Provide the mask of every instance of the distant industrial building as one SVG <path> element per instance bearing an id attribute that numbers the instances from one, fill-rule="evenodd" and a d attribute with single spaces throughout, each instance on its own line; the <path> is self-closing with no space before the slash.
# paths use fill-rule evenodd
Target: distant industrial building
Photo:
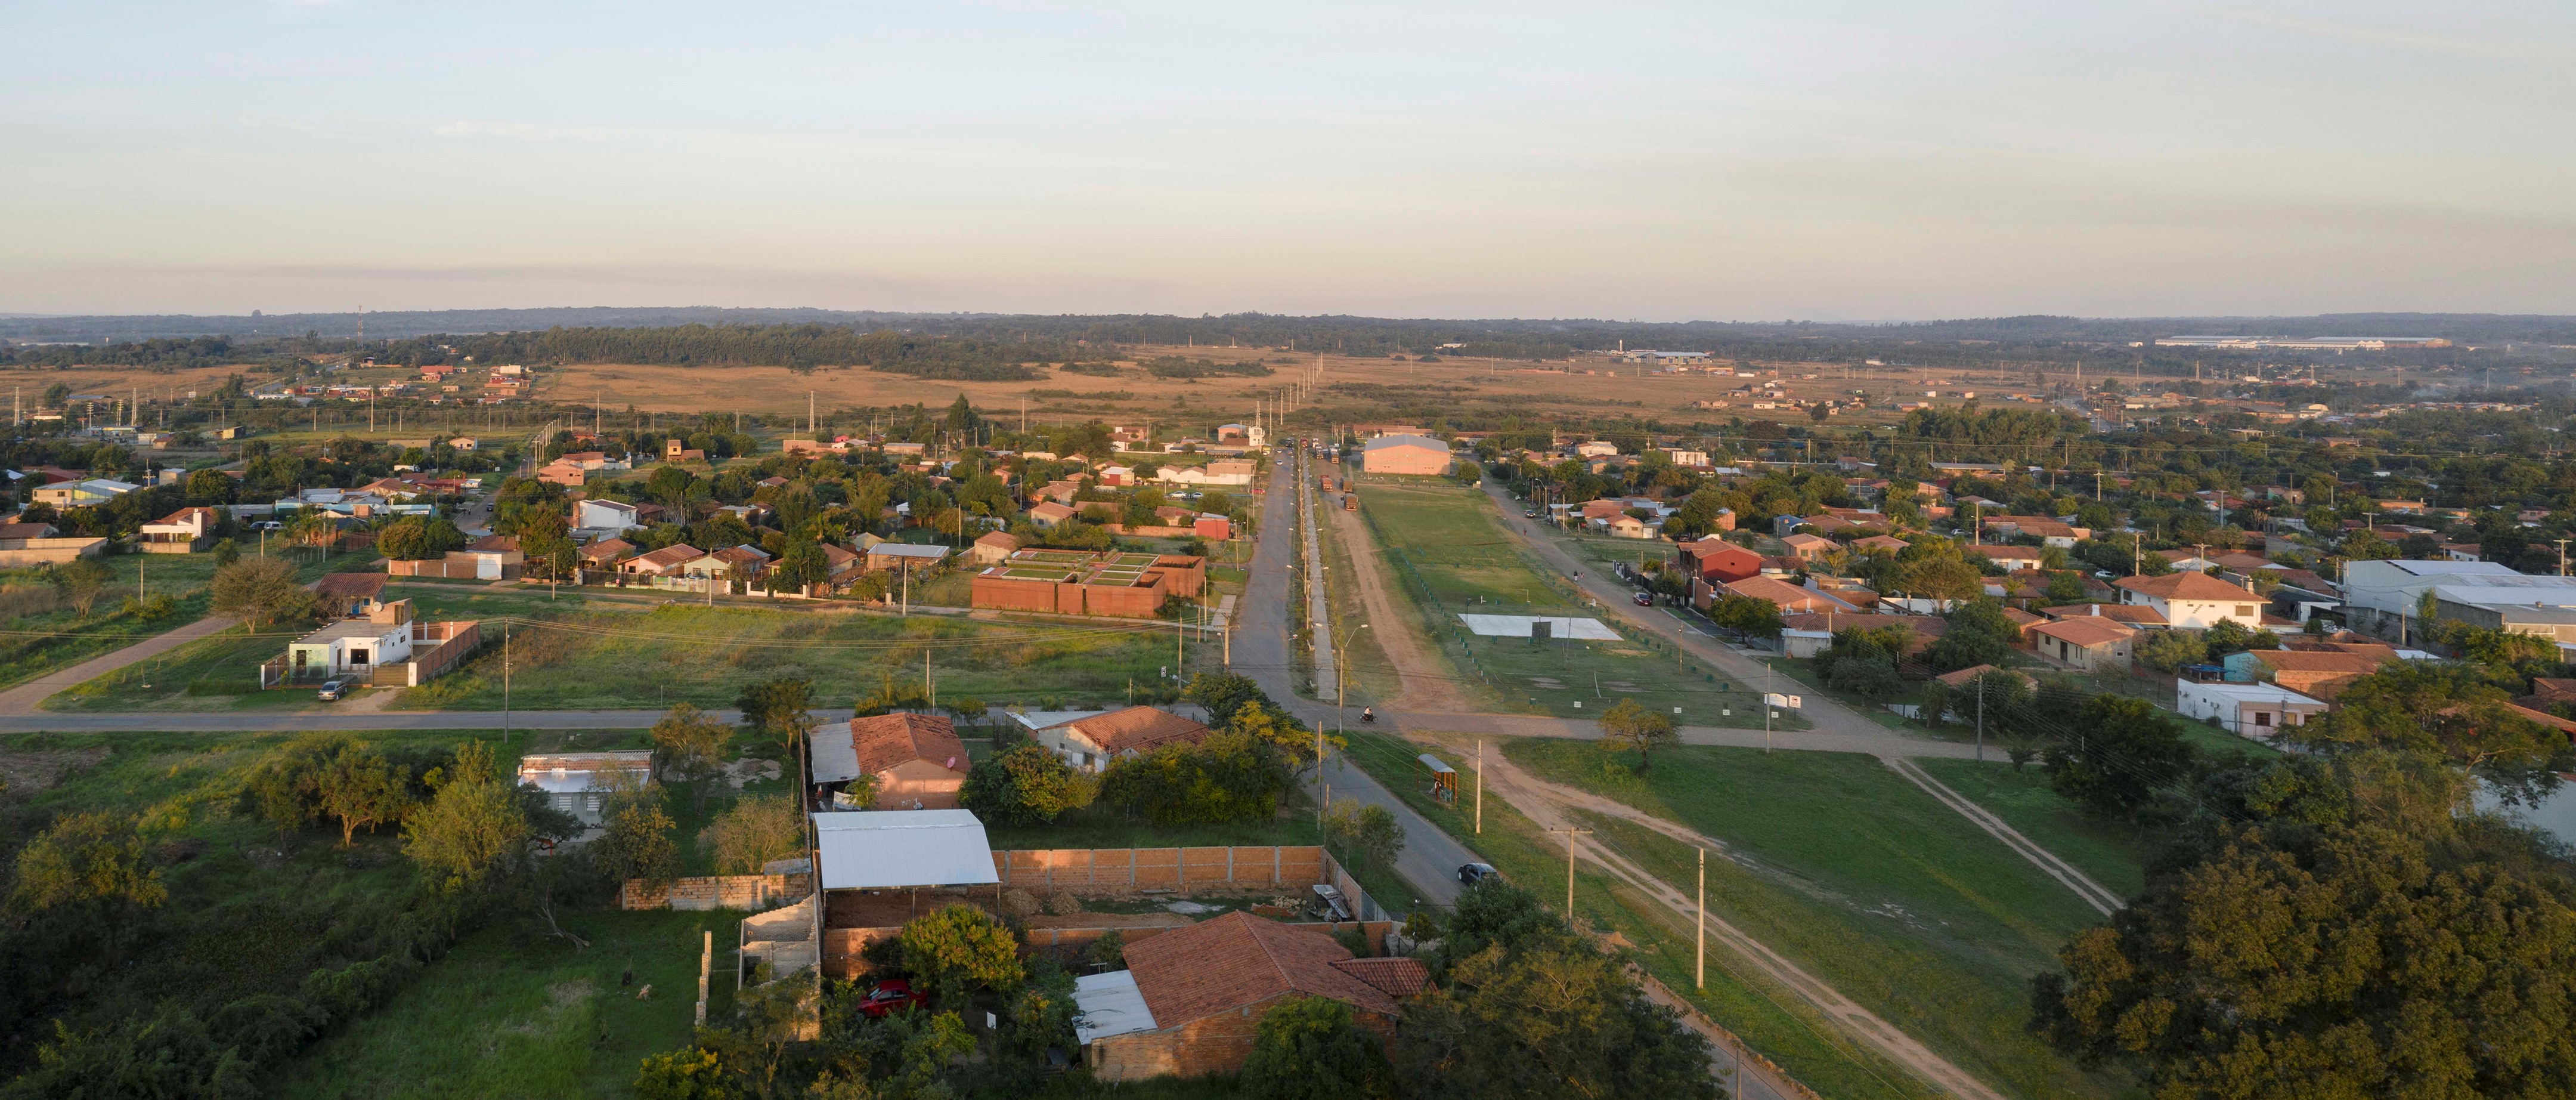
<path id="1" fill-rule="evenodd" d="M 1439 475 L 1448 472 L 1452 455 L 1449 446 L 1438 439 L 1416 435 L 1389 435 L 1369 440 L 1363 447 L 1363 472 L 1410 475 Z"/>
<path id="2" fill-rule="evenodd" d="M 2325 337 L 2293 338 L 2232 336 L 2172 336 L 2153 341 L 2158 347 L 2192 347 L 2237 350 L 2325 350 L 2330 351 L 2449 348 L 2453 343 L 2446 338 L 2407 336 L 2377 337 Z"/>

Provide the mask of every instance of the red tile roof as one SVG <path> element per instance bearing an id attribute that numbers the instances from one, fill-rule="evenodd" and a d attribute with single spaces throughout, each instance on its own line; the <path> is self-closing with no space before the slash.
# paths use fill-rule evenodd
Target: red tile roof
<path id="1" fill-rule="evenodd" d="M 861 774 L 873 775 L 912 760 L 925 760 L 953 770 L 964 772 L 968 756 L 948 717 L 903 713 L 854 718 L 848 727 Z"/>
<path id="2" fill-rule="evenodd" d="M 1082 734 L 1105 754 L 1148 751 L 1168 743 L 1195 742 L 1204 738 L 1210 728 L 1189 718 L 1155 708 L 1139 706 L 1064 723 L 1059 727 Z"/>
<path id="3" fill-rule="evenodd" d="M 1409 960 L 1357 960 L 1338 942 L 1323 932 L 1285 925 L 1237 912 L 1137 941 L 1126 949 L 1125 957 L 1137 987 L 1159 1028 L 1168 1029 L 1291 993 L 1330 998 L 1389 1017 L 1402 1011 L 1387 986 L 1420 988 L 1394 967 L 1363 966 L 1357 974 L 1339 964 L 1358 962 L 1420 963 Z"/>
<path id="4" fill-rule="evenodd" d="M 2048 622 L 2028 627 L 2026 632 L 2059 639 L 2073 645 L 2087 649 L 2125 639 L 2136 633 L 2133 629 L 2111 620 L 2088 617 L 2082 617 Z"/>
<path id="5" fill-rule="evenodd" d="M 2257 594 L 2202 573 L 2186 571 L 2158 577 L 2125 577 L 2113 582 L 2117 587 L 2167 600 L 2177 599 L 2210 602 L 2223 601 L 2265 603 Z"/>
<path id="6" fill-rule="evenodd" d="M 337 572 L 326 574 L 315 583 L 316 595 L 344 598 L 374 598 L 381 593 L 390 577 L 384 573 L 363 573 Z"/>

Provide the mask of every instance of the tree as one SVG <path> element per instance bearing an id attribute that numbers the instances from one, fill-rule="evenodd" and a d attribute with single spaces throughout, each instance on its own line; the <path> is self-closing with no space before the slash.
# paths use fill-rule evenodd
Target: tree
<path id="1" fill-rule="evenodd" d="M 1901 572 L 1901 588 L 1913 597 L 1944 601 L 1959 601 L 1973 599 L 1984 592 L 1984 575 L 1962 558 L 1944 555 L 1924 557 L 1905 564 Z"/>
<path id="2" fill-rule="evenodd" d="M 411 804 L 409 776 L 364 743 L 342 737 L 313 780 L 314 804 L 322 815 L 339 820 L 343 833 L 342 848 L 351 846 L 356 829 L 373 827 L 399 820 Z"/>
<path id="3" fill-rule="evenodd" d="M 211 609 L 214 613 L 241 618 L 254 628 L 308 616 L 313 605 L 312 596 L 298 584 L 294 567 L 282 559 L 258 557 L 241 560 L 218 570 L 211 584 Z"/>
<path id="4" fill-rule="evenodd" d="M 1018 954 L 1018 945 L 1011 931 L 984 910 L 966 904 L 955 904 L 905 924 L 898 938 L 904 968 L 925 984 L 942 1003 L 962 998 L 973 990 L 999 991 L 1019 984 L 1027 976 Z"/>
<path id="5" fill-rule="evenodd" d="M 612 792 L 604 807 L 605 828 L 601 836 L 590 844 L 598 870 L 614 883 L 636 878 L 657 885 L 676 875 L 680 867 L 679 851 L 671 835 L 674 825 L 661 804 L 658 787 L 648 785 L 637 789 Z"/>
<path id="6" fill-rule="evenodd" d="M 1711 609 L 1711 620 L 1720 627 L 1751 637 L 1777 638 L 1785 628 L 1778 605 L 1770 600 L 1730 594 L 1719 597 Z"/>
<path id="7" fill-rule="evenodd" d="M 79 616 L 86 617 L 103 591 L 113 578 L 108 567 L 94 558 L 81 557 L 54 565 L 48 571 L 50 581 L 72 605 Z"/>
<path id="8" fill-rule="evenodd" d="M 2087 591 L 2080 574 L 2072 570 L 2055 572 L 2050 575 L 2044 590 L 2044 597 L 2053 604 L 2071 604 L 2084 600 Z"/>
<path id="9" fill-rule="evenodd" d="M 1871 700 L 1887 699 L 1902 691 L 1904 683 L 1891 657 L 1875 656 L 1835 661 L 1826 683 L 1833 690 Z"/>
<path id="10" fill-rule="evenodd" d="M 1361 854 L 1383 866 L 1389 866 L 1405 843 L 1405 831 L 1392 812 L 1381 806 L 1345 801 L 1336 804 L 1324 815 L 1323 826 L 1327 836 L 1339 844 L 1345 854 Z"/>
<path id="11" fill-rule="evenodd" d="M 1264 700 L 1248 702 L 1235 711 L 1226 727 L 1271 745 L 1287 757 L 1292 766 L 1300 769 L 1320 762 L 1317 754 L 1319 743 L 1326 751 L 1347 747 L 1347 739 L 1339 734 L 1310 730 L 1300 721 L 1283 710 L 1267 705 Z"/>
<path id="12" fill-rule="evenodd" d="M 451 767 L 432 777 L 435 793 L 427 805 L 405 818 L 405 851 L 436 886 L 450 892 L 480 888 L 524 853 L 535 832 L 516 789 L 496 775 L 490 749 L 478 740 L 460 747 Z"/>
<path id="13" fill-rule="evenodd" d="M 2122 815 L 2134 820 L 2141 808 L 2190 769 L 2193 751 L 2173 723 L 2143 699 L 2102 693 L 2082 705 L 2069 729 L 2046 753 L 2044 767 L 2054 790 L 2101 816 Z"/>
<path id="14" fill-rule="evenodd" d="M 1241 732 L 1226 730 L 1211 734 L 1198 745 L 1167 745 L 1146 754 L 1121 758 L 1100 778 L 1099 795 L 1128 813 L 1141 815 L 1156 826 L 1271 819 L 1292 782 L 1287 759 L 1277 748 Z"/>
<path id="15" fill-rule="evenodd" d="M 655 754 L 657 776 L 677 775 L 692 791 L 695 806 L 703 808 L 708 787 L 722 774 L 732 729 L 688 702 L 676 703 L 650 731 Z"/>
<path id="16" fill-rule="evenodd" d="M 1406 1081 L 1408 1094 L 1428 1100 L 1561 1100 L 1565 1097 L 1648 1097 L 1716 1100 L 1707 1039 L 1682 1026 L 1672 1010 L 1650 1003 L 1611 961 L 1580 947 L 1542 946 L 1511 953 L 1496 944 L 1453 964 L 1445 984 L 1429 988 L 1408 1001 L 1405 1021 L 1390 1052 L 1396 1080 Z"/>
<path id="17" fill-rule="evenodd" d="M 733 807 L 721 814 L 699 835 L 699 847 L 713 854 L 719 874 L 758 874 L 770 862 L 802 857 L 807 851 L 804 821 L 791 795 L 750 795 L 737 800 Z"/>
<path id="18" fill-rule="evenodd" d="M 1224 672 L 1212 673 L 1203 672 L 1194 675 L 1184 693 L 1184 699 L 1205 708 L 1209 712 L 1211 725 L 1220 726 L 1231 724 L 1236 711 L 1249 703 L 1269 704 L 1270 700 L 1251 678 L 1242 675 Z"/>
<path id="19" fill-rule="evenodd" d="M 2209 656 L 2207 645 L 2197 632 L 2182 630 L 2150 630 L 2137 647 L 2137 656 L 2140 662 L 2157 671 L 2172 674 L 2185 665 L 2204 663 Z"/>
<path id="20" fill-rule="evenodd" d="M 1650 751 L 1678 742 L 1678 731 L 1669 716 L 1646 708 L 1631 700 L 1622 699 L 1604 711 L 1598 721 L 1604 749 L 1611 751 L 1635 751 L 1639 758 L 1639 771 L 1648 770 Z"/>
<path id="21" fill-rule="evenodd" d="M 799 678 L 776 678 L 746 686 L 738 696 L 736 706 L 742 712 L 745 731 L 773 736 L 789 752 L 800 752 L 815 723 L 810 711 L 813 695 L 810 681 Z"/>
<path id="22" fill-rule="evenodd" d="M 2281 735 L 2296 746 L 2345 750 L 2372 748 L 2411 752 L 2437 757 L 2510 787 L 2533 786 L 2543 791 L 2555 786 L 2555 770 L 2567 763 L 2567 737 L 2513 712 L 2508 692 L 2488 681 L 2476 665 L 2435 662 L 2396 662 L 2350 684 L 2336 698 L 2336 708 L 2304 724 L 2286 728 Z"/>
<path id="23" fill-rule="evenodd" d="M 770 591 L 804 591 L 808 586 L 826 583 L 830 577 L 829 564 L 819 542 L 811 538 L 791 538 L 777 563 L 764 578 Z"/>
<path id="24" fill-rule="evenodd" d="M 1258 1023 L 1253 1047 L 1239 1074 L 1241 1094 L 1254 1100 L 1357 1100 L 1388 1095 L 1387 1066 L 1377 1036 L 1356 1024 L 1349 1005 L 1331 998 L 1292 995 L 1274 1004 Z"/>
<path id="25" fill-rule="evenodd" d="M 102 904 L 117 908 L 156 908 L 168 899 L 159 868 L 151 867 L 134 818 L 102 811 L 79 811 L 62 816 L 19 851 L 11 903 L 20 910 L 34 911 L 81 904 Z"/>
<path id="26" fill-rule="evenodd" d="M 2576 1036 L 2561 1021 L 2576 996 L 2576 919 L 2565 880 L 2511 851 L 2527 842 L 2489 846 L 2453 830 L 2446 807 L 2411 823 L 2367 821 L 2357 825 L 2268 824 L 2231 831 L 2205 861 L 2151 879 L 2145 893 L 2103 925 L 2080 933 L 2059 952 L 2065 973 L 2040 975 L 2033 992 L 2033 1028 L 2059 1049 L 2090 1062 L 2115 1061 L 2140 1070 L 2152 1095 L 2240 1100 L 2561 1095 L 2576 1076 Z"/>
<path id="27" fill-rule="evenodd" d="M 240 552 L 236 541 L 229 536 L 217 540 L 212 549 L 212 558 L 218 569 L 231 565 L 240 559 Z"/>
<path id="28" fill-rule="evenodd" d="M 447 518 L 431 516 L 407 516 L 395 521 L 378 534 L 377 548 L 386 558 L 397 560 L 426 560 L 440 557 L 449 552 L 463 548 L 468 541 L 460 530 Z"/>
<path id="29" fill-rule="evenodd" d="M 1062 813 L 1089 804 L 1098 787 L 1090 776 L 1077 772 L 1055 753 L 1040 745 L 1024 744 L 973 765 L 960 790 L 960 803 L 989 821 L 1019 825 L 1052 823 Z"/>

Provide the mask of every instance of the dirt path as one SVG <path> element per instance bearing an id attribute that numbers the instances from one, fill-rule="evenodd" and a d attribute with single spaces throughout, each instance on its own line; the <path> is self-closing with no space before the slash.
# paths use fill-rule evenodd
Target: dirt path
<path id="1" fill-rule="evenodd" d="M 1706 917 L 1710 936 L 1769 979 L 1794 991 L 1846 1034 L 1942 1090 L 1968 1100 L 2003 1100 L 2000 1094 L 1829 984 L 1719 917 Z M 1578 810 L 1628 821 L 1693 845 L 1723 851 L 1725 844 L 1617 801 L 1535 778 L 1498 753 L 1488 758 L 1487 786 L 1544 829 L 1565 829 L 1578 823 L 1567 811 Z M 1688 920 L 1695 916 L 1691 897 L 1596 842 L 1577 846 L 1589 861 Z"/>
<path id="2" fill-rule="evenodd" d="M 2126 905 L 2119 895 L 2017 831 L 1994 814 L 1946 786 L 1909 759 L 1890 756 L 1881 759 L 1889 767 L 1998 840 L 2076 894 L 2107 918 Z"/>
<path id="3" fill-rule="evenodd" d="M 1354 566 L 1351 572 L 1352 587 L 1369 616 L 1370 627 L 1402 685 L 1398 697 L 1380 702 L 1382 708 L 1440 712 L 1464 712 L 1480 709 L 1458 689 L 1454 678 L 1410 612 L 1409 600 L 1400 604 L 1368 530 L 1356 513 L 1337 508 L 1325 508 L 1333 517 L 1332 528 Z"/>
<path id="4" fill-rule="evenodd" d="M 54 671 L 0 693 L 0 713 L 33 713 L 44 699 L 76 685 L 170 651 L 188 643 L 217 634 L 238 624 L 232 617 L 210 616 L 68 667 Z"/>

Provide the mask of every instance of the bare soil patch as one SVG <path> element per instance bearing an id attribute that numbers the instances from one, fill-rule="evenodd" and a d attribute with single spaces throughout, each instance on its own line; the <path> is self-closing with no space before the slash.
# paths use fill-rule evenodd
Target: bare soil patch
<path id="1" fill-rule="evenodd" d="M 109 757 L 110 748 L 100 745 L 87 748 L 14 752 L 0 751 L 0 791 L 21 796 L 30 795 L 51 788 L 72 772 L 95 766 Z"/>

